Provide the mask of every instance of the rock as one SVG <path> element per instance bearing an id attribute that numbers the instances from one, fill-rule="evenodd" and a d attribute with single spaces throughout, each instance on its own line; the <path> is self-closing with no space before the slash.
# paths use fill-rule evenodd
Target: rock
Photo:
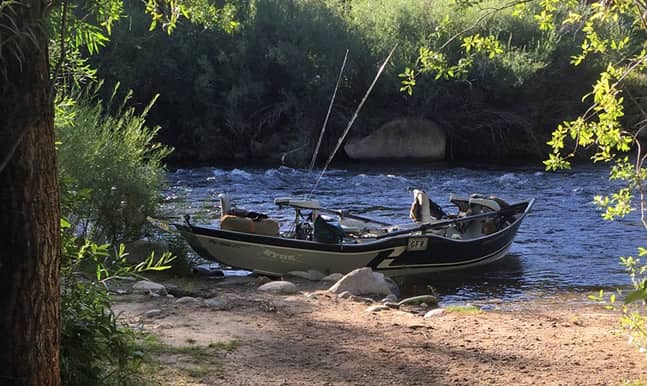
<path id="1" fill-rule="evenodd" d="M 439 160 L 444 159 L 447 139 L 445 131 L 433 121 L 417 118 L 399 118 L 385 124 L 366 137 L 359 139 L 352 139 L 343 147 L 349 158 L 360 160 L 383 159 L 405 159 L 414 158 Z"/>
<path id="2" fill-rule="evenodd" d="M 227 301 L 222 299 L 216 298 L 209 298 L 204 301 L 204 305 L 210 308 L 217 310 L 225 310 L 230 308 L 230 306 Z"/>
<path id="3" fill-rule="evenodd" d="M 391 294 L 381 300 L 383 304 L 384 303 L 397 303 L 398 301 L 397 295 Z"/>
<path id="4" fill-rule="evenodd" d="M 167 292 L 165 286 L 161 284 L 146 280 L 142 280 L 135 283 L 132 288 L 134 292 L 147 294 L 162 295 L 166 296 Z"/>
<path id="5" fill-rule="evenodd" d="M 438 304 L 438 302 L 436 297 L 432 295 L 420 295 L 422 296 L 418 296 L 407 298 L 402 300 L 398 303 L 400 306 L 405 305 L 419 305 L 426 304 L 427 306 L 432 305 L 434 306 Z"/>
<path id="6" fill-rule="evenodd" d="M 398 303 L 394 302 L 384 302 L 383 305 L 387 306 L 387 307 L 395 309 L 399 309 L 400 305 Z"/>
<path id="7" fill-rule="evenodd" d="M 176 304 L 194 303 L 198 303 L 199 301 L 199 300 L 193 297 L 188 296 L 184 296 L 176 300 Z"/>
<path id="8" fill-rule="evenodd" d="M 161 309 L 153 309 L 146 311 L 144 314 L 145 317 L 150 318 L 154 318 L 160 316 L 162 312 Z"/>
<path id="9" fill-rule="evenodd" d="M 387 306 L 383 305 L 373 305 L 375 306 L 368 307 L 366 311 L 370 313 L 375 313 L 391 309 Z"/>
<path id="10" fill-rule="evenodd" d="M 350 295 L 349 299 L 355 302 L 370 304 L 374 303 L 374 300 L 370 298 L 366 297 L 357 296 L 353 295 Z"/>
<path id="11" fill-rule="evenodd" d="M 400 289 L 398 285 L 391 277 L 385 276 L 384 277 L 385 281 L 387 282 L 390 287 L 392 294 L 399 298 L 400 295 Z"/>
<path id="12" fill-rule="evenodd" d="M 392 294 L 392 289 L 390 284 L 385 279 L 384 274 L 377 272 L 373 272 L 371 268 L 365 267 L 354 270 L 347 274 L 330 288 L 328 291 L 338 294 L 347 291 L 354 295 L 384 295 L 386 296 Z"/>
<path id="13" fill-rule="evenodd" d="M 441 308 L 435 308 L 437 309 L 433 309 L 425 313 L 423 317 L 425 319 L 427 319 L 444 314 L 445 313 L 445 309 Z"/>
<path id="14" fill-rule="evenodd" d="M 322 278 L 321 281 L 329 281 L 336 282 L 340 280 L 343 276 L 341 273 L 333 273 Z"/>
<path id="15" fill-rule="evenodd" d="M 337 295 L 338 298 L 343 299 L 349 298 L 353 296 L 349 291 L 344 291 L 338 294 Z"/>
<path id="16" fill-rule="evenodd" d="M 166 297 L 170 299 L 174 299 L 175 297 L 175 296 L 171 294 L 167 294 Z"/>
<path id="17" fill-rule="evenodd" d="M 297 288 L 295 284 L 288 281 L 274 281 L 262 285 L 262 286 L 258 287 L 258 290 L 278 294 L 293 294 L 297 293 Z"/>
<path id="18" fill-rule="evenodd" d="M 313 281 L 317 281 L 322 280 L 325 276 L 324 274 L 318 271 L 314 270 L 308 270 L 307 272 L 301 271 L 294 271 L 288 272 L 288 275 L 294 276 Z"/>
<path id="19" fill-rule="evenodd" d="M 163 240 L 152 240 L 142 239 L 140 240 L 136 240 L 125 245 L 125 251 L 127 252 L 126 259 L 129 264 L 137 264 L 147 259 L 153 252 L 157 258 L 164 253 L 169 251 L 169 247 L 167 242 Z"/>
<path id="20" fill-rule="evenodd" d="M 255 283 L 258 286 L 268 283 L 272 281 L 269 277 L 265 276 L 260 276 L 256 278 Z"/>

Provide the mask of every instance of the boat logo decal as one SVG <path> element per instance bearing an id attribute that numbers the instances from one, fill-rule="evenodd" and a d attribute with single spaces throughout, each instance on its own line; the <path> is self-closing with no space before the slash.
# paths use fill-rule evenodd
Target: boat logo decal
<path id="1" fill-rule="evenodd" d="M 299 261 L 295 256 L 291 255 L 282 254 L 275 251 L 269 249 L 265 249 L 263 252 L 264 255 L 269 257 L 275 259 L 282 261 L 296 262 Z"/>

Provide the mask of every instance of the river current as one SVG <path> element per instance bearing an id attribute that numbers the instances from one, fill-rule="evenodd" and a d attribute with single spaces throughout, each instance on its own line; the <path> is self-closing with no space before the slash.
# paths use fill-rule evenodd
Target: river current
<path id="1" fill-rule="evenodd" d="M 455 211 L 447 199 L 450 193 L 465 195 L 472 193 L 494 194 L 512 203 L 535 197 L 535 205 L 521 227 L 507 257 L 497 263 L 464 271 L 419 275 L 397 279 L 405 296 L 429 292 L 430 285 L 447 301 L 520 298 L 543 296 L 566 290 L 592 292 L 602 288 L 613 288 L 630 284 L 628 276 L 619 262 L 618 256 L 635 255 L 636 247 L 645 244 L 645 235 L 636 212 L 619 221 L 609 222 L 601 219 L 600 212 L 592 202 L 594 195 L 611 192 L 615 186 L 608 180 L 608 169 L 601 167 L 575 167 L 571 170 L 557 173 L 545 173 L 541 167 L 441 167 L 437 165 L 397 166 L 380 165 L 376 167 L 357 167 L 330 170 L 325 173 L 312 197 L 318 199 L 325 208 L 350 210 L 361 215 L 391 223 L 409 222 L 408 213 L 412 197 L 408 190 L 413 187 L 425 189 L 431 198 L 449 212 Z M 310 193 L 319 173 L 285 167 L 269 168 L 213 168 L 179 169 L 168 173 L 169 188 L 166 193 L 166 209 L 174 215 L 191 214 L 195 223 L 217 223 L 218 194 L 224 192 L 229 194 L 233 202 L 246 209 L 266 213 L 280 220 L 283 228 L 288 228 L 293 214 L 291 210 L 279 210 L 272 202 L 277 197 L 301 197 Z"/>

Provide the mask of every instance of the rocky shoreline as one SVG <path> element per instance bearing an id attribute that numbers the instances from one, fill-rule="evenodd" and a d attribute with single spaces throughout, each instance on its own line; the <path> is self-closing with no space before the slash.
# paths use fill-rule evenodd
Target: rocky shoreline
<path id="1" fill-rule="evenodd" d="M 393 294 L 368 297 L 345 291 L 330 291 L 333 282 L 291 277 L 281 284 L 270 284 L 266 278 L 242 277 L 212 278 L 197 277 L 159 280 L 165 290 L 133 289 L 133 284 L 114 291 L 115 310 L 124 322 L 148 332 L 172 349 L 159 353 L 156 377 L 161 384 L 294 385 L 345 385 L 368 384 L 382 385 L 477 384 L 619 384 L 642 379 L 647 358 L 629 345 L 618 325 L 617 315 L 597 305 L 582 301 L 584 295 L 577 294 L 519 302 L 503 302 L 456 306 L 438 305 L 432 295 L 399 300 Z M 181 353 L 211 350 L 215 347 L 228 347 L 228 351 L 213 351 L 207 356 L 186 355 Z"/>

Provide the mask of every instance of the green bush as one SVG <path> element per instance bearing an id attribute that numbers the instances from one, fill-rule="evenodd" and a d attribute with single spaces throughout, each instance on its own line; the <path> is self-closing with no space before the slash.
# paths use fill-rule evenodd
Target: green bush
<path id="1" fill-rule="evenodd" d="M 110 298 L 106 287 L 102 284 L 84 277 L 81 272 L 82 264 L 88 262 L 97 263 L 109 256 L 107 244 L 100 246 L 88 241 L 82 242 L 68 234 L 63 235 L 63 251 L 61 304 L 62 310 L 61 345 L 61 373 L 63 384 L 70 386 L 80 385 L 116 384 L 136 374 L 140 364 L 140 358 L 134 348 L 134 332 L 120 325 L 111 308 Z"/>
<path id="2" fill-rule="evenodd" d="M 92 86 L 85 90 L 77 92 L 71 100 L 76 103 L 59 104 L 61 112 L 57 114 L 56 125 L 61 190 L 63 198 L 63 210 L 72 223 L 72 229 L 83 237 L 101 241 L 108 240 L 112 242 L 131 239 L 139 237 L 147 216 L 153 214 L 157 205 L 164 182 L 163 158 L 169 154 L 170 149 L 154 141 L 159 127 L 151 128 L 145 125 L 145 118 L 154 100 L 140 112 L 127 105 L 130 93 L 112 109 L 106 108 L 96 96 L 97 87 Z"/>

